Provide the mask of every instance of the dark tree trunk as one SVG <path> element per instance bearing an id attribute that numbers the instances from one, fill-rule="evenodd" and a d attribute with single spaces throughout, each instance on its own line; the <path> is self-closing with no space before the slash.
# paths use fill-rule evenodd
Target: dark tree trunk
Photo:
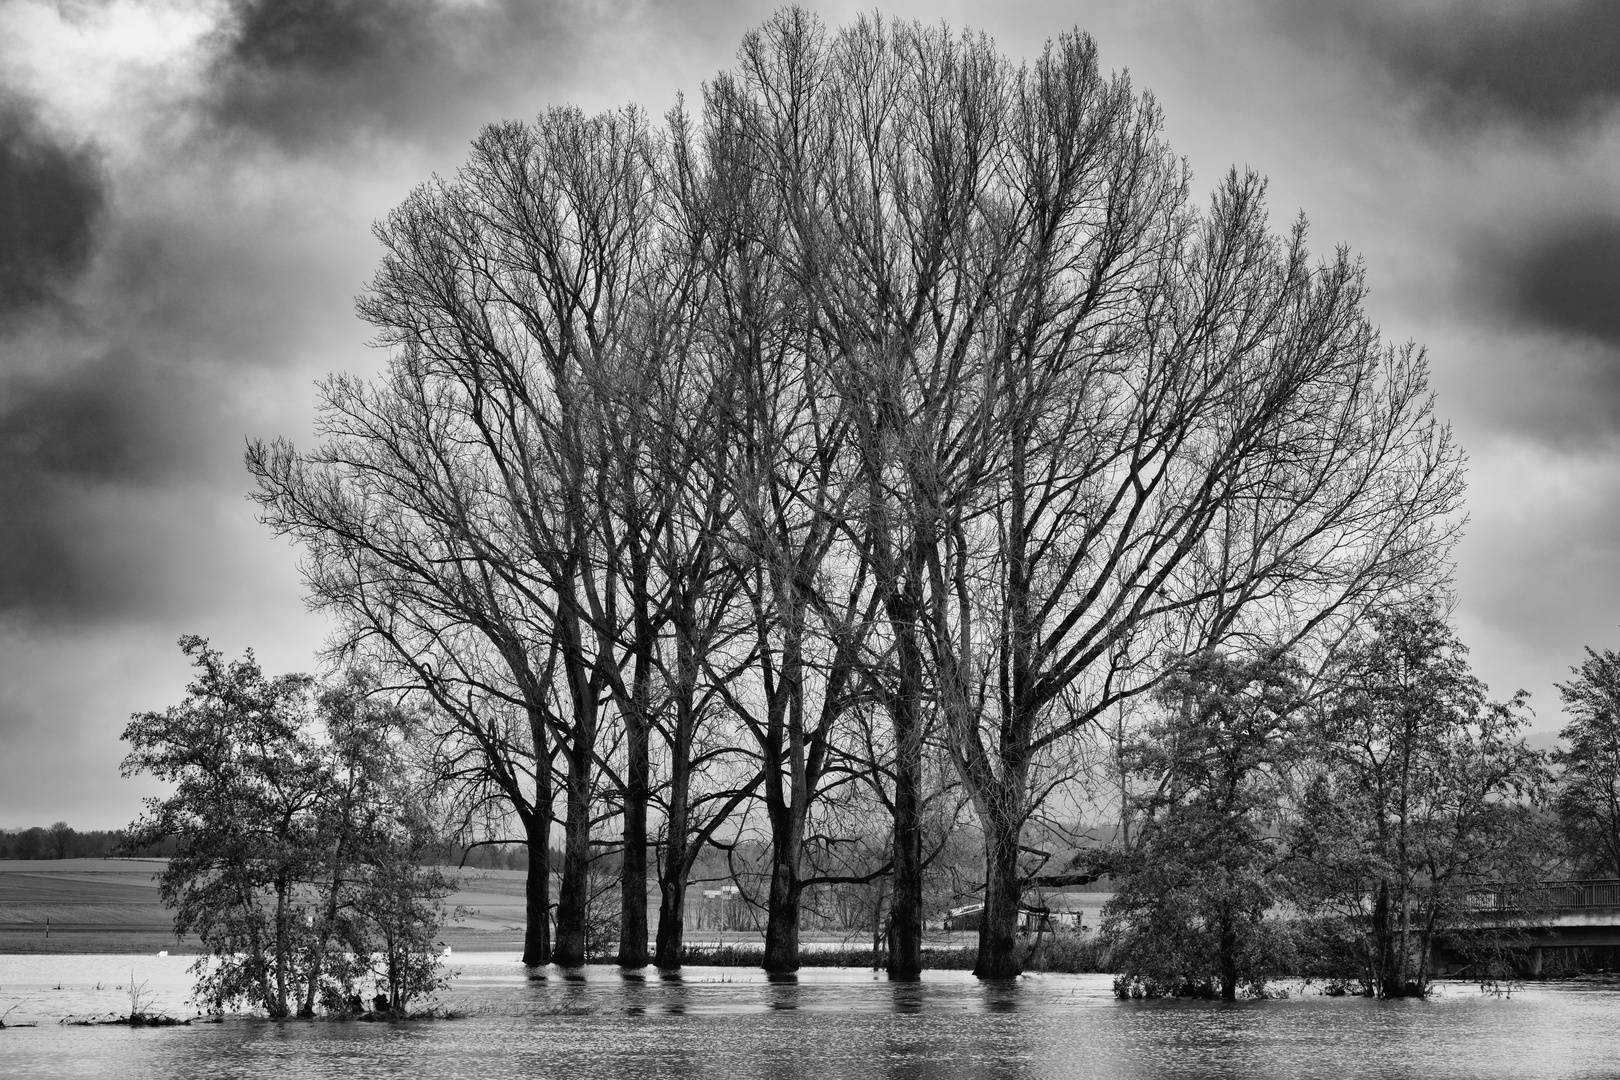
<path id="1" fill-rule="evenodd" d="M 621 915 L 618 962 L 622 968 L 639 968 L 648 964 L 647 871 L 647 813 L 650 789 L 649 768 L 649 722 L 639 706 L 625 713 L 627 756 L 623 816 L 623 844 L 621 868 Z"/>
<path id="2" fill-rule="evenodd" d="M 654 964 L 663 970 L 678 970 L 682 965 L 682 954 L 684 942 L 684 909 L 686 890 L 686 872 L 684 866 L 672 874 L 665 872 L 660 879 L 661 897 Z"/>
<path id="3" fill-rule="evenodd" d="M 887 608 L 897 643 L 898 683 L 890 708 L 896 754 L 893 811 L 893 884 L 888 935 L 888 975 L 895 979 L 912 979 L 920 976 L 923 921 L 923 891 L 922 868 L 923 664 L 918 638 L 921 578 L 924 569 L 920 546 L 913 540 L 905 584 L 894 579 L 891 561 L 885 556 Z M 883 555 L 888 556 L 887 537 L 882 537 Z"/>
<path id="4" fill-rule="evenodd" d="M 917 711 L 917 695 L 907 694 L 907 681 L 903 677 L 900 700 L 894 718 L 896 749 L 893 836 L 893 883 L 888 938 L 888 973 L 891 978 L 911 979 L 920 976 L 923 919 L 922 842 L 922 746 L 921 719 Z"/>
<path id="5" fill-rule="evenodd" d="M 691 862 L 688 833 L 689 817 L 691 744 L 693 718 L 689 694 L 683 693 L 677 703 L 673 744 L 671 748 L 671 768 L 664 861 L 660 871 L 660 907 L 654 963 L 661 969 L 671 970 L 680 968 L 683 943 L 686 884 Z M 687 658 L 683 649 L 682 663 L 683 677 Z"/>
<path id="6" fill-rule="evenodd" d="M 566 764 L 565 790 L 566 808 L 564 862 L 558 900 L 554 964 L 574 968 L 586 962 L 591 824 L 591 799 L 599 688 L 583 653 L 577 599 L 571 595 L 560 598 L 558 626 L 562 639 L 563 664 L 568 683 L 572 711 L 570 730 L 564 747 Z"/>
<path id="7" fill-rule="evenodd" d="M 798 844 L 794 841 L 786 852 L 779 847 L 773 855 L 771 890 L 769 898 L 763 969 L 770 973 L 790 973 L 799 969 L 799 932 L 801 889 L 798 877 Z"/>
<path id="8" fill-rule="evenodd" d="M 920 799 L 920 760 L 916 772 L 910 775 L 904 762 L 897 767 L 894 833 L 894 876 L 888 935 L 888 975 L 896 979 L 912 979 L 920 976 L 923 922 L 922 841 L 921 819 L 918 807 Z"/>
<path id="9" fill-rule="evenodd" d="M 785 601 L 781 606 L 789 612 L 776 693 L 770 703 L 764 751 L 765 799 L 772 835 L 771 876 L 767 906 L 767 924 L 763 969 L 770 973 L 789 973 L 799 969 L 800 869 L 802 842 L 812 784 L 808 771 L 804 736 L 802 626 L 802 611 Z"/>
<path id="10" fill-rule="evenodd" d="M 660 907 L 654 963 L 661 969 L 676 970 L 682 963 L 686 885 L 693 858 L 689 839 L 692 754 L 697 718 L 694 702 L 698 672 L 698 663 L 694 629 L 695 617 L 689 596 L 685 596 L 675 616 L 676 652 L 676 679 L 673 729 L 670 733 L 670 778 L 667 805 L 665 856 L 660 871 Z"/>
<path id="11" fill-rule="evenodd" d="M 651 789 L 650 760 L 652 685 L 657 636 L 652 610 L 654 605 L 648 586 L 650 574 L 637 494 L 631 489 L 628 508 L 631 521 L 631 570 L 629 584 L 634 610 L 634 674 L 627 700 L 621 709 L 625 726 L 626 758 L 623 791 L 620 927 L 617 964 L 625 968 L 641 968 L 649 962 L 647 901 L 647 820 Z M 600 652 L 610 656 L 612 645 L 604 641 Z"/>
<path id="12" fill-rule="evenodd" d="M 1238 976 L 1237 954 L 1238 950 L 1238 937 L 1231 918 L 1222 919 L 1220 943 L 1221 987 L 1220 985 L 1221 999 L 1226 1002 L 1235 1002 Z"/>
<path id="13" fill-rule="evenodd" d="M 530 967 L 539 967 L 552 961 L 550 879 L 550 834 L 551 816 L 548 784 L 547 798 L 543 803 L 537 802 L 536 810 L 525 821 L 528 867 L 525 885 L 525 905 L 526 923 L 522 963 Z"/>
<path id="14" fill-rule="evenodd" d="M 560 966 L 575 967 L 586 962 L 586 933 L 590 833 L 591 741 L 576 727 L 567 755 L 567 818 L 565 824 L 564 863 L 558 903 L 556 941 L 553 961 Z"/>
<path id="15" fill-rule="evenodd" d="M 1016 977 L 1022 971 L 1016 953 L 1016 939 L 1021 893 L 1018 871 L 1020 823 L 1016 815 L 993 809 L 983 815 L 987 874 L 984 909 L 981 916 L 977 959 L 973 974 L 982 979 L 1007 979 Z"/>
<path id="16" fill-rule="evenodd" d="M 1380 881 L 1372 915 L 1372 933 L 1376 987 L 1378 995 L 1389 1000 L 1408 996 L 1397 955 L 1398 933 L 1387 881 Z"/>
<path id="17" fill-rule="evenodd" d="M 512 792 L 513 803 L 520 805 L 520 820 L 524 827 L 528 862 L 525 886 L 525 937 L 522 961 L 526 966 L 537 967 L 552 962 L 550 840 L 554 815 L 550 744 L 546 715 L 539 688 L 531 683 L 528 707 L 531 740 L 534 754 L 535 791 L 532 804 L 524 811 L 519 793 Z"/>

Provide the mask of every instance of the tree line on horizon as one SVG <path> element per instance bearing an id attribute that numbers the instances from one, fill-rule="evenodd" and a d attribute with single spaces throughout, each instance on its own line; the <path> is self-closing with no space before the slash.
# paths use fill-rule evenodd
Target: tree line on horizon
<path id="1" fill-rule="evenodd" d="M 0 829 L 0 859 L 35 860 L 55 860 L 81 858 L 106 858 L 118 856 L 151 857 L 166 857 L 173 852 L 174 840 L 168 840 L 148 848 L 130 850 L 127 843 L 128 830 L 76 830 L 65 821 L 58 821 L 47 827 L 40 826 L 12 829 Z"/>

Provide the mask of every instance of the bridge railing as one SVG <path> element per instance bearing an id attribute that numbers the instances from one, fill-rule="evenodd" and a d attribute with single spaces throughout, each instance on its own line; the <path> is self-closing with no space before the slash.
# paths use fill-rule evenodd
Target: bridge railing
<path id="1" fill-rule="evenodd" d="M 1528 907 L 1546 910 L 1563 910 L 1602 907 L 1620 907 L 1620 879 L 1585 879 L 1581 880 L 1554 880 L 1540 881 L 1519 892 L 1494 892 L 1479 896 L 1477 908 L 1487 910 L 1513 910 Z"/>

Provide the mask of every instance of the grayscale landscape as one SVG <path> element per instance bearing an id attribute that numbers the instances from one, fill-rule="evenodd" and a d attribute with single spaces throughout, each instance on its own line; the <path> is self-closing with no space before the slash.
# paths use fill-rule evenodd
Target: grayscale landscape
<path id="1" fill-rule="evenodd" d="M 583 0 L 0 0 L 0 1077 L 1610 1077 L 1620 1041 L 1620 9 L 1605 0 L 1094 0 L 894 6 Z"/>

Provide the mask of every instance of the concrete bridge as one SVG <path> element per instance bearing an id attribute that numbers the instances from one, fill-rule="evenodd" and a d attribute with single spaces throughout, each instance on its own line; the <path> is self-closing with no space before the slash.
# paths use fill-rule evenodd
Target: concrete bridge
<path id="1" fill-rule="evenodd" d="M 1620 879 L 1539 881 L 1524 905 L 1510 905 L 1501 897 L 1481 905 L 1482 909 L 1501 911 L 1504 917 L 1500 925 L 1514 925 L 1523 936 L 1528 953 L 1528 975 L 1540 975 L 1545 950 L 1555 949 L 1620 947 Z M 1480 921 L 1488 927 L 1492 923 L 1487 917 Z"/>

